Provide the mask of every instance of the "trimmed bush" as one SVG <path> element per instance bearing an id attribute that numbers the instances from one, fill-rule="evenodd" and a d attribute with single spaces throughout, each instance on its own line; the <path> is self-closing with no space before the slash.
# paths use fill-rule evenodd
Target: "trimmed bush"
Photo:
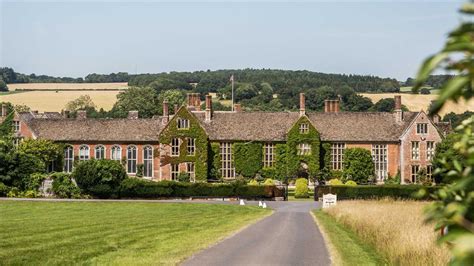
<path id="1" fill-rule="evenodd" d="M 352 180 L 358 183 L 367 183 L 368 181 L 373 179 L 375 170 L 374 165 L 373 159 L 370 151 L 366 149 L 360 148 L 350 148 L 345 150 L 344 154 L 343 171 L 343 175 L 345 180 Z"/>
<path id="2" fill-rule="evenodd" d="M 357 183 L 351 180 L 348 181 L 343 185 L 348 186 L 357 186 Z"/>
<path id="3" fill-rule="evenodd" d="M 296 180 L 296 182 L 295 187 L 296 185 L 295 192 L 295 198 L 307 198 L 309 197 L 308 180 L 304 178 L 300 178 Z"/>
<path id="4" fill-rule="evenodd" d="M 340 185 L 338 186 L 321 186 L 317 187 L 316 192 L 318 198 L 328 193 L 337 194 L 338 199 L 374 199 L 387 198 L 385 197 L 396 199 L 417 199 L 426 200 L 431 199 L 429 195 L 437 188 L 432 186 L 412 185 L 366 185 L 350 186 Z M 423 189 L 429 192 L 424 194 L 424 196 L 420 197 L 418 192 Z"/>
<path id="5" fill-rule="evenodd" d="M 337 179 L 332 179 L 328 181 L 328 184 L 331 185 L 343 185 L 343 182 L 341 180 Z"/>
<path id="6" fill-rule="evenodd" d="M 96 160 L 92 159 L 90 160 L 81 162 L 75 167 L 71 176 L 77 183 L 80 189 L 86 193 L 102 198 L 117 197 L 117 191 L 121 181 L 127 178 L 127 175 L 123 166 L 118 161 L 108 160 Z"/>
<path id="7" fill-rule="evenodd" d="M 5 197 L 3 196 L 7 196 L 8 192 L 9 192 L 10 188 L 1 182 L 0 183 L 0 196 Z"/>
<path id="8" fill-rule="evenodd" d="M 81 198 L 81 195 L 80 190 L 77 186 L 72 180 L 70 175 L 65 173 L 56 173 L 51 176 L 52 180 L 53 178 L 52 187 L 52 191 L 56 197 L 61 198 Z"/>

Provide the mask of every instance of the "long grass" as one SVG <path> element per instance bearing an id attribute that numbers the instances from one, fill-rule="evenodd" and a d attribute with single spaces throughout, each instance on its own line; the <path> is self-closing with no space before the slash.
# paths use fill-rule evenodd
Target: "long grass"
<path id="1" fill-rule="evenodd" d="M 240 206 L 201 204 L 137 203 L 87 202 L 22 202 L 0 201 L 0 265 L 42 265 L 103 264 L 135 265 L 139 264 L 152 265 L 158 264 L 173 265 L 244 226 L 270 213 L 270 211 L 248 206 Z"/>
<path id="2" fill-rule="evenodd" d="M 436 243 L 437 232 L 433 231 L 433 225 L 424 223 L 423 208 L 428 204 L 424 202 L 384 200 L 376 201 L 358 201 L 342 201 L 337 204 L 339 205 L 323 210 L 328 214 L 334 218 L 339 223 L 355 232 L 360 239 L 375 247 L 377 251 L 385 257 L 390 264 L 395 265 L 446 265 L 450 257 L 448 249 L 443 246 L 438 246 Z"/>

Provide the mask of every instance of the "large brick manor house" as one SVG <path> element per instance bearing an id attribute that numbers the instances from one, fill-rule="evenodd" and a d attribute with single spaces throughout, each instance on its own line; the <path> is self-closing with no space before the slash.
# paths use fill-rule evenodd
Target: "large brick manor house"
<path id="1" fill-rule="evenodd" d="M 292 150 L 292 144 L 295 152 L 286 155 L 300 158 L 301 165 L 314 156 L 319 162 L 319 148 L 314 145 L 314 138 L 329 147 L 330 167 L 335 170 L 343 168 L 344 150 L 348 148 L 360 147 L 371 151 L 375 165 L 375 176 L 381 181 L 400 172 L 402 183 L 416 182 L 418 170 L 425 167 L 430 176 L 432 170 L 430 161 L 434 154 L 435 147 L 450 128 L 449 124 L 440 122 L 438 116 L 430 117 L 424 112 L 402 112 L 401 97 L 395 95 L 395 109 L 394 113 L 378 112 L 346 112 L 340 111 L 338 100 L 325 100 L 325 112 L 305 112 L 305 94 L 300 94 L 300 112 L 244 112 L 239 105 L 235 105 L 235 111 L 212 111 L 212 96 L 206 96 L 205 110 L 201 110 L 201 102 L 199 94 L 188 94 L 187 106 L 183 106 L 170 114 L 167 101 L 163 102 L 163 116 L 147 119 L 139 118 L 137 111 L 131 111 L 127 119 L 95 119 L 87 118 L 85 111 L 78 111 L 76 118 L 69 118 L 69 113 L 40 113 L 36 112 L 14 113 L 13 124 L 16 138 L 20 140 L 24 138 L 45 139 L 65 144 L 64 157 L 64 171 L 71 172 L 75 162 L 92 158 L 118 160 L 122 162 L 129 175 L 134 176 L 141 167 L 143 177 L 152 180 L 175 180 L 181 172 L 188 172 L 192 180 L 206 180 L 210 173 L 210 166 L 214 165 L 218 174 L 224 179 L 234 179 L 239 173 L 235 170 L 234 143 L 257 143 L 261 144 L 262 168 L 276 167 L 278 156 L 276 147 L 280 144 L 288 146 L 288 151 Z M 0 122 L 7 116 L 6 106 L 2 106 L 2 115 Z M 290 140 L 290 132 L 294 137 Z"/>

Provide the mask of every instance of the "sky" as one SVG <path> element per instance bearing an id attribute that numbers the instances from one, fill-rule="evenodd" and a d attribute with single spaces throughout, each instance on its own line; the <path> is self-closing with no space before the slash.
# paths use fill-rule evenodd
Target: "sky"
<path id="1" fill-rule="evenodd" d="M 0 0 L 0 66 L 14 68 L 16 72 L 42 74 L 58 76 L 83 77 L 90 73 L 128 72 L 133 73 L 157 73 L 161 72 L 251 68 L 264 68 L 314 71 L 318 72 L 372 75 L 395 78 L 402 80 L 415 75 L 423 59 L 439 50 L 446 39 L 447 33 L 458 25 L 461 18 L 457 11 L 463 1 L 354 1 L 272 2 L 268 1 L 228 2 L 160 2 L 152 1 L 138 2 L 82 1 L 66 2 L 18 1 Z"/>

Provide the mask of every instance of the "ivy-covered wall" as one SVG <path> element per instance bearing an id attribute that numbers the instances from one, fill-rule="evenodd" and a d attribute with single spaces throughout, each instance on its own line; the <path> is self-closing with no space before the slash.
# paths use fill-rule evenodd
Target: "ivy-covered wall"
<path id="1" fill-rule="evenodd" d="M 183 106 L 178 111 L 176 115 L 171 119 L 166 127 L 162 132 L 159 138 L 160 143 L 168 145 L 171 145 L 172 138 L 179 138 L 181 142 L 180 147 L 180 152 L 179 156 L 173 156 L 163 155 L 160 157 L 161 165 L 172 164 L 177 164 L 187 162 L 195 162 L 195 175 L 196 181 L 207 182 L 208 174 L 208 137 L 205 131 L 201 126 L 197 118 Z M 195 138 L 195 155 L 187 155 L 187 138 Z M 177 122 L 178 118 L 188 119 L 191 126 L 187 129 L 177 129 Z"/>
<path id="2" fill-rule="evenodd" d="M 221 170 L 221 162 L 220 149 L 220 145 L 221 144 L 213 142 L 215 143 L 210 143 L 208 149 L 208 156 L 209 160 L 208 164 L 209 166 L 208 171 L 209 175 L 209 179 L 214 180 L 221 180 L 222 178 L 220 168 Z"/>
<path id="3" fill-rule="evenodd" d="M 7 109 L 8 115 L 7 115 L 2 123 L 0 123 L 0 139 L 3 138 L 10 138 L 12 137 L 13 129 L 12 125 L 15 114 L 15 113 L 11 104 L 7 103 Z M 4 104 L 0 102 L 0 106 L 2 104 Z"/>
<path id="4" fill-rule="evenodd" d="M 251 178 L 255 176 L 263 166 L 263 147 L 262 143 L 258 142 L 235 142 L 232 147 L 233 151 L 235 169 L 237 175 L 241 175 L 247 178 Z"/>
<path id="5" fill-rule="evenodd" d="M 301 169 L 301 163 L 305 163 L 308 167 L 307 171 L 310 177 L 316 177 L 319 172 L 320 168 L 320 148 L 321 144 L 320 139 L 320 135 L 316 128 L 314 127 L 306 116 L 302 116 L 293 126 L 289 131 L 287 137 L 287 172 L 288 176 L 292 177 L 296 177 Z M 308 143 L 311 147 L 311 155 L 298 155 L 297 148 L 299 143 Z M 300 133 L 300 125 L 304 123 L 308 124 L 308 133 Z"/>

